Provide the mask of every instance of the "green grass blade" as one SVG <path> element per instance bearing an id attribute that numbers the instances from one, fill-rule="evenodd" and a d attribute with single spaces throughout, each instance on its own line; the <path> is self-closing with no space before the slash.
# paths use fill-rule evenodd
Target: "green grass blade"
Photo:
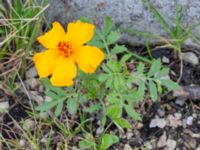
<path id="1" fill-rule="evenodd" d="M 174 39 L 174 34 L 170 26 L 165 20 L 159 12 L 152 4 L 149 0 L 143 0 L 150 10 L 154 16 L 161 24 L 170 36 L 171 37 L 173 37 Z"/>

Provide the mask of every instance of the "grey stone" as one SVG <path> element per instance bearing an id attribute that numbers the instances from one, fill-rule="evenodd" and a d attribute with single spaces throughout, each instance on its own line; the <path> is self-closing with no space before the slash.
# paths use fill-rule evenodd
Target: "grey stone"
<path id="1" fill-rule="evenodd" d="M 60 21 L 64 26 L 68 22 L 72 20 L 78 20 L 81 16 L 86 17 L 93 20 L 96 25 L 102 26 L 103 23 L 106 16 L 110 16 L 114 21 L 118 27 L 128 28 L 137 30 L 161 35 L 161 36 L 166 35 L 166 32 L 161 25 L 150 12 L 142 0 L 49 0 L 50 6 L 46 12 L 46 15 L 49 21 Z M 188 27 L 193 25 L 199 21 L 200 17 L 200 0 L 193 0 L 192 2 L 188 0 L 177 0 L 178 5 L 181 7 L 185 7 L 186 9 L 183 21 L 183 25 Z M 173 26 L 176 24 L 172 20 L 176 15 L 176 4 L 175 0 L 150 0 L 153 4 L 159 11 L 167 21 L 169 23 Z M 121 40 L 129 43 L 130 44 L 143 44 L 144 40 L 143 38 L 139 38 L 135 36 L 131 36 L 124 34 L 121 38 Z M 200 33 L 200 28 L 198 27 L 194 33 Z M 190 41 L 184 42 L 187 44 L 193 43 Z"/>

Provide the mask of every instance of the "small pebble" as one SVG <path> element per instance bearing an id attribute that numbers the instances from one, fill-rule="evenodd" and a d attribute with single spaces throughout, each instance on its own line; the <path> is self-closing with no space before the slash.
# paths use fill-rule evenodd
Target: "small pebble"
<path id="1" fill-rule="evenodd" d="M 44 120 L 48 118 L 48 113 L 46 112 L 40 112 L 40 114 L 39 114 L 41 119 L 45 119 Z"/>
<path id="2" fill-rule="evenodd" d="M 23 146 L 21 147 L 25 146 L 25 140 L 23 139 L 22 138 L 19 142 L 20 146 Z"/>
<path id="3" fill-rule="evenodd" d="M 127 132 L 126 135 L 126 137 L 128 140 L 132 138 L 133 134 L 132 132 Z"/>
<path id="4" fill-rule="evenodd" d="M 186 53 L 181 53 L 182 56 L 184 61 L 185 61 L 193 65 L 198 65 L 199 64 L 199 60 L 197 56 L 195 56 L 197 55 L 192 52 L 184 52 Z"/>
<path id="5" fill-rule="evenodd" d="M 190 116 L 187 118 L 186 124 L 188 125 L 192 125 L 193 123 L 193 118 L 194 117 Z"/>
<path id="6" fill-rule="evenodd" d="M 168 148 L 168 150 L 174 150 L 176 147 L 177 142 L 175 140 L 169 139 L 168 138 L 166 145 Z"/>
<path id="7" fill-rule="evenodd" d="M 200 150 L 200 145 L 195 149 L 196 150 Z"/>
<path id="8" fill-rule="evenodd" d="M 159 127 L 160 128 L 164 128 L 166 126 L 167 122 L 165 119 L 160 118 L 156 117 L 157 118 L 152 119 L 149 126 L 151 128 Z"/>
<path id="9" fill-rule="evenodd" d="M 195 113 L 193 113 L 192 116 L 193 118 L 197 118 L 197 114 Z"/>
<path id="10" fill-rule="evenodd" d="M 147 150 L 152 150 L 153 148 L 152 144 L 150 143 L 146 143 L 145 146 L 145 148 L 149 149 Z"/>
<path id="11" fill-rule="evenodd" d="M 35 89 L 39 84 L 39 80 L 35 78 L 32 78 L 25 80 L 25 84 L 28 89 Z"/>
<path id="12" fill-rule="evenodd" d="M 35 67 L 34 66 L 32 67 L 27 71 L 26 72 L 26 78 L 28 79 L 29 78 L 33 78 L 37 76 L 37 71 Z"/>
<path id="13" fill-rule="evenodd" d="M 132 150 L 131 146 L 127 144 L 125 144 L 124 149 L 125 150 Z"/>
<path id="14" fill-rule="evenodd" d="M 167 138 L 166 133 L 165 131 L 163 134 L 159 139 L 157 145 L 159 148 L 166 146 L 166 142 Z"/>
<path id="15" fill-rule="evenodd" d="M 180 106 L 184 106 L 186 100 L 184 99 L 178 98 L 175 100 L 175 104 L 179 105 Z"/>
<path id="16" fill-rule="evenodd" d="M 99 135 L 103 133 L 104 129 L 104 127 L 99 127 L 98 129 L 97 127 L 96 134 L 98 134 Z"/>
<path id="17" fill-rule="evenodd" d="M 35 122 L 34 121 L 30 119 L 26 119 L 23 126 L 25 130 L 26 129 L 29 128 L 27 129 L 31 131 L 34 130 L 35 126 Z"/>
<path id="18" fill-rule="evenodd" d="M 158 109 L 157 111 L 160 117 L 164 117 L 165 113 L 165 111 L 161 109 Z"/>
<path id="19" fill-rule="evenodd" d="M 169 58 L 168 58 L 165 56 L 162 57 L 162 62 L 165 63 L 169 64 L 168 63 L 170 62 Z"/>
<path id="20" fill-rule="evenodd" d="M 0 102 L 0 113 L 5 112 L 8 110 L 9 106 L 9 105 L 8 101 L 2 101 L 4 102 Z"/>
<path id="21" fill-rule="evenodd" d="M 174 115 L 177 120 L 178 118 L 178 120 L 182 118 L 182 114 L 180 113 L 175 113 Z"/>

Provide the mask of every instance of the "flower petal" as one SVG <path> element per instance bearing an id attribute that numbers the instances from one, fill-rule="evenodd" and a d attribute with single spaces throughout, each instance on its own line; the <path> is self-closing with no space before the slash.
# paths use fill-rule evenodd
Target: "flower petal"
<path id="1" fill-rule="evenodd" d="M 40 78 L 46 77 L 50 75 L 52 72 L 55 65 L 55 61 L 57 61 L 57 60 L 59 56 L 59 55 L 58 51 L 54 50 L 46 50 L 46 51 L 38 53 L 35 54 L 33 58 L 33 60 L 35 64 L 37 70 Z"/>
<path id="2" fill-rule="evenodd" d="M 73 85 L 73 78 L 76 77 L 77 73 L 76 65 L 75 65 L 74 61 L 70 58 L 60 57 L 56 64 L 55 68 L 54 68 L 52 76 L 50 80 L 52 84 L 52 85 L 57 86 L 68 86 Z"/>
<path id="3" fill-rule="evenodd" d="M 82 46 L 78 48 L 77 48 L 74 53 L 74 58 L 80 69 L 86 73 L 93 73 L 103 60 L 104 58 L 104 54 L 101 50 L 96 47 L 88 46 Z"/>
<path id="4" fill-rule="evenodd" d="M 74 48 L 77 47 L 81 46 L 86 43 L 92 38 L 94 34 L 94 30 L 95 26 L 93 24 L 85 23 L 78 21 L 77 22 L 69 23 L 67 29 L 66 39 L 67 41 L 69 40 L 72 44 Z"/>
<path id="5" fill-rule="evenodd" d="M 65 32 L 63 28 L 58 22 L 54 22 L 53 24 L 53 28 L 49 31 L 47 32 L 43 35 L 39 37 L 38 36 L 38 41 L 45 47 L 49 49 L 56 49 L 56 47 L 60 41 L 62 41 L 65 35 Z"/>

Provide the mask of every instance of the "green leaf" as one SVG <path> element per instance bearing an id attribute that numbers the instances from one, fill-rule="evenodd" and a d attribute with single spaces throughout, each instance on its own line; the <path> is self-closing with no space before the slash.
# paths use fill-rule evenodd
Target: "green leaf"
<path id="1" fill-rule="evenodd" d="M 62 102 L 58 103 L 57 107 L 56 105 L 55 115 L 58 116 L 60 115 L 63 109 L 63 103 L 65 102 Z"/>
<path id="2" fill-rule="evenodd" d="M 158 97 L 157 92 L 157 88 L 155 83 L 151 80 L 149 80 L 150 96 L 153 101 L 156 101 Z"/>
<path id="3" fill-rule="evenodd" d="M 91 20 L 89 18 L 85 17 L 80 17 L 79 20 L 84 23 L 91 23 Z"/>
<path id="4" fill-rule="evenodd" d="M 83 139 L 83 140 L 79 142 L 79 148 L 82 149 L 92 149 L 94 144 L 93 142 L 86 139 Z"/>
<path id="5" fill-rule="evenodd" d="M 49 80 L 48 78 L 43 78 L 45 79 L 41 79 L 42 84 L 47 88 L 47 90 L 55 92 L 55 94 L 59 95 L 60 96 L 66 96 L 66 93 L 62 88 L 53 86 Z"/>
<path id="6" fill-rule="evenodd" d="M 101 82 L 105 82 L 108 78 L 109 80 L 110 75 L 108 74 L 103 73 L 105 74 L 101 74 L 98 76 L 98 80 Z"/>
<path id="7" fill-rule="evenodd" d="M 163 85 L 168 88 L 169 91 L 173 90 L 180 89 L 180 86 L 175 82 L 171 80 L 169 80 L 161 79 L 160 81 L 162 85 Z"/>
<path id="8" fill-rule="evenodd" d="M 70 114 L 75 114 L 77 110 L 78 106 L 77 100 L 72 98 L 71 98 L 67 100 L 67 108 Z"/>
<path id="9" fill-rule="evenodd" d="M 109 35 L 107 37 L 107 44 L 110 45 L 115 43 L 115 41 L 116 43 L 119 38 L 119 33 L 115 32 L 116 31 L 111 31 Z"/>
<path id="10" fill-rule="evenodd" d="M 159 93 L 162 93 L 163 89 L 162 90 L 162 86 L 160 82 L 160 81 L 155 82 L 157 83 L 157 89 Z"/>
<path id="11" fill-rule="evenodd" d="M 37 107 L 36 106 L 36 110 L 41 111 L 47 111 L 55 106 L 58 102 L 59 101 L 49 101 L 47 102 L 46 102 L 41 105 Z"/>
<path id="12" fill-rule="evenodd" d="M 139 99 L 137 100 L 143 100 L 145 93 L 146 88 L 145 83 L 145 81 L 141 80 L 139 82 L 138 92 L 137 90 L 137 96 Z"/>
<path id="13" fill-rule="evenodd" d="M 140 95 L 143 95 L 137 91 L 130 91 L 132 92 L 123 94 L 122 98 L 123 96 L 123 100 L 124 99 L 128 101 L 129 102 L 135 102 L 139 101 L 144 97 Z"/>
<path id="14" fill-rule="evenodd" d="M 137 70 L 136 74 L 139 74 L 137 75 L 142 74 L 144 73 L 144 69 L 145 65 L 144 64 L 140 62 L 138 66 L 137 65 Z"/>
<path id="15" fill-rule="evenodd" d="M 48 96 L 53 99 L 59 99 L 59 95 L 58 95 L 53 92 L 48 90 L 48 91 L 45 92 L 46 96 Z"/>
<path id="16" fill-rule="evenodd" d="M 110 80 L 107 80 L 106 84 L 106 88 L 109 88 L 113 86 L 113 79 L 108 79 Z"/>
<path id="17" fill-rule="evenodd" d="M 112 92 L 108 94 L 108 99 L 109 103 L 112 103 L 110 104 L 114 103 L 118 103 L 119 101 L 119 97 L 117 93 Z"/>
<path id="18" fill-rule="evenodd" d="M 121 58 L 120 63 L 121 64 L 123 64 L 131 58 L 133 56 L 130 54 L 126 54 Z"/>
<path id="19" fill-rule="evenodd" d="M 134 120 L 139 121 L 141 121 L 141 117 L 140 116 L 130 105 L 124 104 L 124 106 L 125 110 L 130 117 Z"/>
<path id="20" fill-rule="evenodd" d="M 122 76 L 116 75 L 118 76 L 114 76 L 113 81 L 114 81 L 113 84 L 114 88 L 120 90 L 118 89 L 123 89 L 125 86 L 125 81 L 124 81 Z"/>
<path id="21" fill-rule="evenodd" d="M 153 60 L 152 64 L 149 71 L 147 75 L 149 76 L 147 77 L 152 77 L 153 76 L 158 72 L 160 71 L 161 66 L 161 62 L 158 58 L 158 60 Z"/>
<path id="22" fill-rule="evenodd" d="M 119 142 L 119 139 L 116 135 L 104 134 L 102 138 L 101 147 L 100 145 L 100 150 L 106 150 L 111 146 L 116 143 Z"/>
<path id="23" fill-rule="evenodd" d="M 112 121 L 114 121 L 114 123 L 122 128 L 131 128 L 132 126 L 131 125 L 126 119 L 122 118 L 116 118 Z"/>
<path id="24" fill-rule="evenodd" d="M 125 52 L 127 49 L 124 45 L 115 45 L 113 49 L 111 51 L 111 55 L 114 55 Z"/>
<path id="25" fill-rule="evenodd" d="M 108 66 L 110 65 L 108 64 L 106 65 L 102 65 L 103 72 L 104 70 L 106 73 L 110 73 L 111 71 Z"/>
<path id="26" fill-rule="evenodd" d="M 113 27 L 113 23 L 111 18 L 110 17 L 106 17 L 103 29 L 102 30 L 102 31 L 105 37 L 106 36 L 109 34 Z"/>
<path id="27" fill-rule="evenodd" d="M 86 112 L 92 113 L 95 112 L 99 111 L 102 107 L 103 106 L 99 103 L 95 104 L 91 104 L 86 110 Z"/>
<path id="28" fill-rule="evenodd" d="M 95 46 L 102 49 L 105 48 L 104 44 L 103 43 L 100 39 L 94 38 L 92 40 L 88 42 L 88 46 L 89 45 Z"/>
<path id="29" fill-rule="evenodd" d="M 120 105 L 114 104 L 116 105 L 112 105 L 106 108 L 106 113 L 111 119 L 114 118 L 120 118 L 122 113 L 122 107 Z"/>
<path id="30" fill-rule="evenodd" d="M 164 68 L 162 69 L 157 73 L 155 77 L 157 78 L 161 78 L 167 76 L 168 75 L 170 70 L 168 69 L 170 68 Z"/>

